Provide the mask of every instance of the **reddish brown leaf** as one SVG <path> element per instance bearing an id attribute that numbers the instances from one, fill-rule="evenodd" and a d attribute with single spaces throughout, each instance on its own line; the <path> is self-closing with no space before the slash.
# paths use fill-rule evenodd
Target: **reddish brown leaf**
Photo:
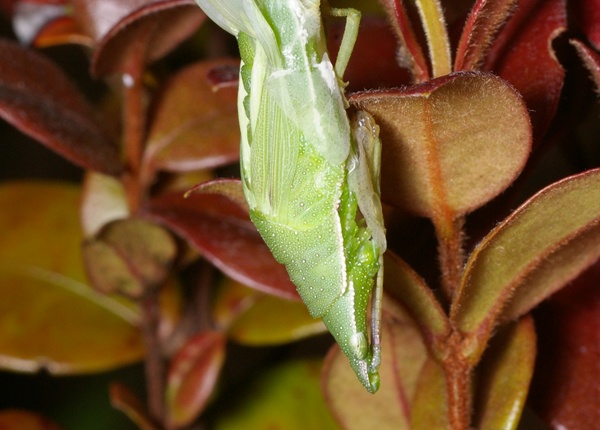
<path id="1" fill-rule="evenodd" d="M 186 344 L 181 348 L 172 360 L 169 369 L 167 379 L 166 399 L 168 415 L 167 419 L 171 426 L 181 427 L 189 424 L 197 417 L 207 404 L 219 375 L 225 358 L 225 336 L 218 332 L 203 332 L 188 340 Z"/>
<path id="2" fill-rule="evenodd" d="M 143 404 L 125 385 L 118 383 L 111 383 L 109 390 L 109 394 L 111 405 L 124 413 L 138 426 L 140 430 L 157 430 L 157 427 L 153 423 L 146 410 Z"/>
<path id="3" fill-rule="evenodd" d="M 93 110 L 82 96 L 75 86 L 57 66 L 41 55 L 4 40 L 0 40 L 0 58 L 4 59 L 0 64 L 0 116 L 27 134 L 81 167 L 114 175 L 118 174 L 122 169 L 117 148 L 105 135 L 96 121 Z"/>
<path id="4" fill-rule="evenodd" d="M 421 46 L 414 32 L 408 15 L 403 5 L 403 0 L 380 0 L 381 3 L 395 32 L 401 46 L 399 60 L 400 64 L 405 66 L 412 72 L 414 83 L 426 82 L 430 76 L 428 66 Z"/>
<path id="5" fill-rule="evenodd" d="M 60 430 L 60 427 L 46 418 L 35 413 L 21 410 L 8 409 L 0 412 L 0 429 L 5 430 Z"/>
<path id="6" fill-rule="evenodd" d="M 581 42 L 577 40 L 571 40 L 570 42 L 576 49 L 578 53 L 584 64 L 590 73 L 595 85 L 597 93 L 600 93 L 600 55 L 596 52 L 591 49 Z"/>
<path id="7" fill-rule="evenodd" d="M 88 47 L 93 47 L 93 40 L 82 32 L 77 22 L 70 16 L 65 16 L 54 19 L 38 30 L 32 43 L 33 46 L 41 48 L 58 45 L 69 44 L 79 44 Z"/>
<path id="8" fill-rule="evenodd" d="M 15 5 L 13 12 L 12 21 L 14 31 L 20 42 L 25 45 L 30 45 L 37 36 L 42 28 L 55 21 L 59 21 L 68 14 L 68 8 L 65 1 L 53 1 L 49 2 L 35 1 L 18 1 Z"/>
<path id="9" fill-rule="evenodd" d="M 600 0 L 579 0 L 575 1 L 571 1 L 570 5 L 572 8 L 572 14 L 579 25 L 579 29 L 587 36 L 588 40 L 596 50 L 600 50 Z"/>
<path id="10" fill-rule="evenodd" d="M 564 79 L 564 71 L 558 62 L 552 49 L 552 41 L 566 29 L 566 12 L 565 0 L 520 0 L 518 9 L 498 36 L 482 69 L 492 71 L 508 81 L 522 94 L 531 114 L 535 139 L 541 138 L 545 132 L 556 111 Z"/>
<path id="11" fill-rule="evenodd" d="M 464 26 L 457 50 L 455 61 L 454 71 L 465 70 L 474 70 L 479 68 L 483 61 L 495 36 L 500 28 L 514 11 L 519 0 L 504 0 L 500 1 L 478 0 L 475 4 Z"/>
<path id="12" fill-rule="evenodd" d="M 96 47 L 92 60 L 92 71 L 97 76 L 120 72 L 128 72 L 131 67 L 138 71 L 145 65 L 162 57 L 193 33 L 206 17 L 192 0 L 77 0 L 73 0 L 74 15 L 86 33 L 96 41 Z"/>
<path id="13" fill-rule="evenodd" d="M 362 16 L 359 33 L 347 68 L 343 78 L 348 84 L 347 91 L 355 91 L 370 88 L 395 87 L 411 82 L 407 69 L 400 67 L 396 59 L 397 43 L 389 25 L 382 16 Z M 328 50 L 332 55 L 332 61 L 335 61 L 345 27 L 344 23 L 339 20 L 334 20 L 327 27 Z"/>
<path id="14" fill-rule="evenodd" d="M 348 430 L 371 429 L 369 428 L 409 430 L 414 398 L 420 373 L 427 360 L 427 351 L 420 332 L 416 324 L 399 305 L 385 296 L 383 305 L 381 363 L 380 369 L 381 385 L 377 393 L 373 395 L 366 391 L 358 381 L 346 358 L 337 345 L 332 347 L 323 366 L 322 383 L 325 400 L 341 428 Z M 433 403 L 432 407 L 436 414 L 444 414 L 444 404 Z"/>
<path id="15" fill-rule="evenodd" d="M 538 365 L 534 378 L 530 400 L 534 408 L 553 429 L 595 429 L 600 421 L 600 340 L 600 263 L 596 263 L 569 286 L 557 293 L 541 306 L 535 315 L 540 341 L 540 347 Z"/>
<path id="16" fill-rule="evenodd" d="M 186 193 L 186 197 L 192 193 L 204 193 L 220 195 L 229 199 L 241 208 L 248 212 L 249 210 L 240 182 L 235 180 L 221 178 L 205 182 L 197 185 Z"/>
<path id="17" fill-rule="evenodd" d="M 11 16 L 14 6 L 14 2 L 15 4 L 17 0 L 0 0 L 0 11 L 8 16 Z"/>
<path id="18" fill-rule="evenodd" d="M 227 197 L 205 193 L 190 194 L 186 199 L 180 193 L 170 193 L 153 198 L 145 210 L 148 217 L 161 221 L 192 244 L 212 263 L 230 277 L 244 284 L 268 293 L 287 298 L 299 300 L 295 287 L 291 282 L 284 266 L 277 263 L 249 218 L 247 208 L 241 207 Z"/>
<path id="19" fill-rule="evenodd" d="M 381 129 L 382 153 L 382 199 L 388 203 L 437 220 L 450 218 L 467 213 L 489 201 L 507 187 L 521 171 L 529 154 L 531 141 L 529 117 L 525 105 L 515 90 L 497 77 L 489 74 L 470 72 L 460 72 L 416 86 L 400 89 L 373 91 L 354 94 L 351 98 L 352 103 L 373 115 Z"/>
<path id="20" fill-rule="evenodd" d="M 155 115 L 153 119 L 144 156 L 145 177 L 151 178 L 157 169 L 180 172 L 202 169 L 212 168 L 235 161 L 239 158 L 239 147 L 240 137 L 237 114 L 237 85 L 233 86 L 213 85 L 214 76 L 209 75 L 217 70 L 233 69 L 237 75 L 240 60 L 220 59 L 198 63 L 186 68 L 174 76 L 165 86 L 155 108 Z"/>

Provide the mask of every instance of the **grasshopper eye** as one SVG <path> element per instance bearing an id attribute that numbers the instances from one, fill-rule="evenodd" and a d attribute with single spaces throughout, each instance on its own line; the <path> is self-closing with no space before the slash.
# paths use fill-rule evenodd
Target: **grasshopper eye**
<path id="1" fill-rule="evenodd" d="M 368 344 L 366 336 L 364 332 L 358 332 L 351 335 L 350 340 L 350 346 L 353 353 L 357 359 L 362 360 L 366 358 L 368 350 Z"/>

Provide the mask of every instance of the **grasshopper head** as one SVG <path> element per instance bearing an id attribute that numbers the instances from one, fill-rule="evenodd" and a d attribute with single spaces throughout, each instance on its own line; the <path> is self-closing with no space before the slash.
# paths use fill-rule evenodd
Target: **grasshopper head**
<path id="1" fill-rule="evenodd" d="M 379 363 L 379 356 L 374 352 L 367 333 L 366 309 L 368 305 L 368 300 L 364 302 L 364 309 L 357 310 L 352 304 L 357 296 L 348 291 L 335 301 L 328 313 L 323 316 L 323 320 L 349 361 L 359 380 L 369 392 L 374 393 L 379 389 L 380 379 L 378 371 Z"/>

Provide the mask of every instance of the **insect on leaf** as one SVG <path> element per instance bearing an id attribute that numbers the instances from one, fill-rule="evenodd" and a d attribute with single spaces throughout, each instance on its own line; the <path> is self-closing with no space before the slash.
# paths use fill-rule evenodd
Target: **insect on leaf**
<path id="1" fill-rule="evenodd" d="M 381 290 L 383 275 L 383 253 L 386 247 L 379 188 L 380 142 L 378 136 L 379 129 L 370 115 L 361 111 L 349 115 L 342 76 L 356 39 L 360 13 L 351 9 L 328 9 L 329 14 L 346 18 L 346 29 L 335 66 L 329 59 L 322 26 L 320 1 L 294 0 L 284 1 L 196 0 L 211 19 L 237 37 L 242 59 L 238 100 L 238 112 L 241 131 L 241 176 L 251 218 L 276 259 L 285 265 L 312 317 L 321 317 L 347 357 L 362 384 L 372 393 L 379 387 Z M 366 329 L 370 302 L 371 330 Z"/>

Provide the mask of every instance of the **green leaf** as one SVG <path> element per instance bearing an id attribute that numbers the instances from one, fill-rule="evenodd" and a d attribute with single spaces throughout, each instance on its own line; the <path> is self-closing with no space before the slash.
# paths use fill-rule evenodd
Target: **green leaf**
<path id="1" fill-rule="evenodd" d="M 265 429 L 269 428 L 276 429 L 297 430 L 316 429 L 325 430 L 338 428 L 326 407 L 320 390 L 319 379 L 321 362 L 313 360 L 287 362 L 271 369 L 267 372 L 260 374 L 247 386 L 242 389 L 235 387 L 236 396 L 227 396 L 227 407 L 218 417 L 214 426 L 215 430 Z"/>
<path id="2" fill-rule="evenodd" d="M 0 271 L 0 293 L 2 297 L 0 304 L 0 367 L 16 371 L 31 372 L 44 368 L 51 373 L 62 374 L 97 372 L 137 361 L 143 356 L 143 347 L 138 329 L 132 325 L 136 318 L 134 312 L 117 301 L 93 292 L 89 287 L 60 274 L 41 269 L 31 268 L 19 273 L 3 267 Z"/>
<path id="3" fill-rule="evenodd" d="M 533 375 L 536 353 L 536 337 L 532 317 L 526 317 L 506 327 L 494 337 L 489 348 L 486 352 L 478 370 L 479 379 L 475 399 L 475 407 L 476 415 L 474 419 L 475 428 L 482 430 L 513 430 L 517 428 L 528 395 L 530 382 Z"/>
<path id="4" fill-rule="evenodd" d="M 227 277 L 214 294 L 212 309 L 214 322 L 217 326 L 227 332 L 229 338 L 241 344 L 254 345 L 275 345 L 294 341 L 327 331 L 321 320 L 312 318 L 303 303 L 284 299 L 264 294 Z"/>
<path id="5" fill-rule="evenodd" d="M 185 198 L 195 193 L 204 193 L 220 195 L 226 197 L 238 206 L 248 212 L 248 205 L 244 195 L 240 180 L 218 178 L 216 179 L 201 183 L 189 190 L 185 195 Z"/>
<path id="6" fill-rule="evenodd" d="M 410 71 L 415 82 L 423 82 L 429 80 L 430 76 L 427 63 L 421 46 L 412 26 L 411 20 L 403 3 L 395 0 L 379 0 L 388 17 L 388 19 L 397 38 L 400 46 L 398 50 L 399 63 L 401 63 Z"/>
<path id="7" fill-rule="evenodd" d="M 0 237 L 0 347 L 0 367 L 29 373 L 45 367 L 49 372 L 64 374 L 101 371 L 139 360 L 143 354 L 143 345 L 136 325 L 138 316 L 131 306 L 113 298 L 96 293 L 85 283 L 80 248 L 82 237 L 79 227 L 78 212 L 79 189 L 71 185 L 34 182 L 17 182 L 0 185 L 0 229 L 3 233 Z"/>
<path id="8" fill-rule="evenodd" d="M 406 263 L 391 251 L 387 251 L 385 255 L 385 280 L 386 292 L 392 296 L 401 303 L 410 313 L 422 330 L 427 334 L 427 338 L 437 337 L 439 340 L 446 338 L 450 332 L 450 328 L 448 318 L 430 288 L 426 285 L 424 280 Z"/>
<path id="9" fill-rule="evenodd" d="M 371 113 L 381 128 L 382 154 L 382 199 L 388 203 L 434 219 L 451 219 L 469 212 L 491 200 L 512 183 L 525 164 L 531 148 L 531 128 L 527 109 L 517 92 L 504 81 L 490 74 L 462 72 L 432 80 L 424 84 L 403 89 L 391 89 L 359 93 L 351 98 L 352 104 Z"/>
<path id="10" fill-rule="evenodd" d="M 481 66 L 499 29 L 504 25 L 517 6 L 517 0 L 505 0 L 490 2 L 483 0 L 478 0 L 475 4 L 465 24 L 457 49 L 455 64 L 455 70 L 473 70 L 481 68 Z"/>
<path id="11" fill-rule="evenodd" d="M 446 381 L 444 373 L 440 365 L 431 358 L 425 362 L 418 379 L 413 401 L 413 407 L 411 410 L 411 430 L 444 430 L 449 429 L 446 385 Z"/>
<path id="12" fill-rule="evenodd" d="M 321 319 L 315 319 L 311 317 L 305 305 L 301 302 L 288 300 L 269 295 L 261 294 L 254 304 L 235 321 L 228 331 L 228 336 L 237 342 L 249 345 L 273 345 L 290 342 L 326 332 L 327 330 Z"/>
<path id="13" fill-rule="evenodd" d="M 481 242 L 469 257 L 459 289 L 451 310 L 451 318 L 459 329 L 468 335 L 465 353 L 475 362 L 485 347 L 490 334 L 496 323 L 513 320 L 527 312 L 534 306 L 571 280 L 597 260 L 600 254 L 600 168 L 565 179 L 546 188 L 530 199 L 497 227 Z"/>

